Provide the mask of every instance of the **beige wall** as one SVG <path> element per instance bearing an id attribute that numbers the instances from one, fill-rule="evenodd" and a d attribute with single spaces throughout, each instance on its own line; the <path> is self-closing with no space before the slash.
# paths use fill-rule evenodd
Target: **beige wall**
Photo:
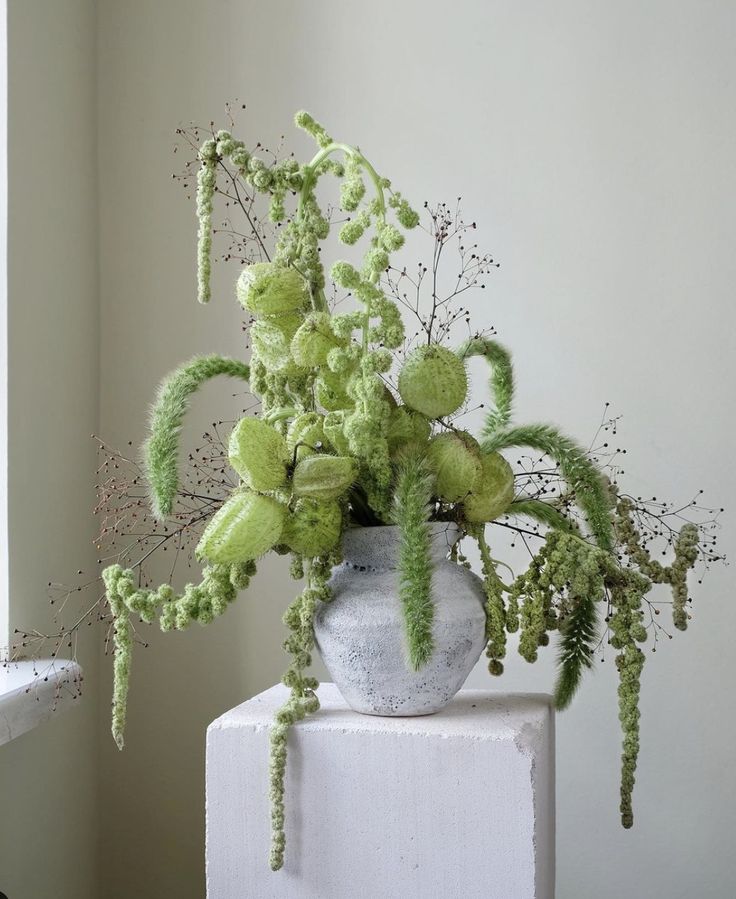
<path id="1" fill-rule="evenodd" d="M 95 65 L 96 12 L 93 0 L 9 0 L 9 385 L 9 493 L 11 626 L 49 628 L 46 581 L 69 577 L 78 566 L 93 572 L 92 523 L 88 510 L 93 500 L 95 456 L 90 434 L 98 427 L 98 313 Z M 0 749 L 0 890 L 13 899 L 96 899 L 98 715 L 97 636 L 82 642 L 79 656 L 88 680 L 84 696 L 76 707 Z"/>
<path id="2" fill-rule="evenodd" d="M 239 352 L 242 341 L 228 274 L 218 273 L 214 303 L 204 310 L 194 302 L 194 227 L 191 207 L 173 181 L 172 129 L 184 119 L 210 120 L 230 97 L 248 102 L 245 141 L 288 134 L 294 109 L 307 106 L 339 136 L 356 141 L 414 201 L 462 196 L 480 234 L 504 264 L 474 312 L 514 347 L 519 369 L 519 419 L 553 418 L 582 440 L 589 436 L 606 399 L 624 412 L 631 489 L 686 499 L 699 486 L 732 510 L 736 505 L 728 453 L 735 443 L 731 410 L 734 378 L 734 118 L 732 98 L 735 15 L 731 3 L 468 3 L 338 4 L 100 0 L 99 101 L 101 312 L 101 430 L 112 443 L 142 438 L 145 408 L 156 382 L 173 365 L 197 351 Z M 84 494 L 92 461 L 83 435 L 93 427 L 95 406 L 94 201 L 89 175 L 92 155 L 91 71 L 75 50 L 93 26 L 92 4 L 17 2 L 13 15 L 43 46 L 36 56 L 10 61 L 25 131 L 11 134 L 11 156 L 30 176 L 17 182 L 11 212 L 24 261 L 10 277 L 14 296 L 33 299 L 13 313 L 35 348 L 43 336 L 42 365 L 22 360 L 23 419 L 15 431 L 16 493 L 29 496 L 13 552 L 14 576 L 32 606 L 42 594 L 35 548 L 42 545 L 52 570 L 64 570 L 84 545 L 87 525 L 67 514 L 70 500 Z M 700 591 L 692 632 L 661 648 L 646 675 L 637 828 L 625 833 L 617 826 L 617 730 L 614 673 L 609 659 L 559 724 L 559 895 L 728 897 L 736 881 L 730 827 L 736 787 L 731 761 L 734 730 L 729 710 L 734 612 L 731 574 L 721 570 Z M 100 694 L 102 863 L 106 897 L 203 896 L 203 729 L 218 713 L 274 681 L 282 668 L 279 618 L 292 590 L 278 560 L 264 564 L 259 580 L 226 617 L 206 630 L 164 637 L 151 631 L 152 648 L 136 655 L 126 753 L 114 753 L 107 732 L 109 665 L 103 665 Z M 94 751 L 84 738 L 93 716 L 90 689 L 84 709 L 11 745 L 23 773 L 56 773 L 37 764 L 53 732 L 66 727 L 72 770 L 53 808 L 73 823 L 55 837 L 65 871 L 53 883 L 83 897 L 89 864 Z M 552 677 L 551 651 L 535 668 L 511 661 L 506 689 L 546 688 Z M 193 435 L 222 408 L 227 389 L 211 389 L 199 400 L 190 431 Z M 25 826 L 3 817 L 2 827 L 35 860 L 47 858 Z M 50 115 L 35 116 L 34 90 L 60 93 Z M 63 477 L 50 483 L 48 464 L 60 452 L 66 461 Z M 0 770 L 5 795 L 23 783 Z M 489 683 L 479 668 L 471 684 Z M 32 876 L 50 878 L 39 862 Z"/>

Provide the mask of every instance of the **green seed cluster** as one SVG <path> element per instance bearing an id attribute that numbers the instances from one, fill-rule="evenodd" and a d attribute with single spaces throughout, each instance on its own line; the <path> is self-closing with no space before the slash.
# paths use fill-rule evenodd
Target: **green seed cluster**
<path id="1" fill-rule="evenodd" d="M 473 533 L 480 550 L 486 602 L 486 655 L 489 660 L 489 673 L 495 676 L 500 676 L 504 669 L 502 661 L 506 654 L 506 635 L 508 628 L 507 610 L 503 595 L 506 588 L 499 576 L 482 528 L 476 528 Z M 513 609 L 513 614 L 518 615 L 518 604 Z"/>
<path id="2" fill-rule="evenodd" d="M 112 732 L 118 748 L 123 749 L 132 652 L 132 628 L 129 615 L 134 614 L 149 625 L 159 612 L 161 630 L 184 629 L 195 621 L 205 626 L 221 614 L 236 597 L 238 591 L 246 588 L 256 570 L 255 562 L 250 561 L 241 564 L 208 566 L 203 571 L 203 579 L 199 585 L 187 584 L 181 594 L 176 594 L 170 585 L 162 584 L 155 590 L 137 587 L 135 572 L 117 565 L 107 566 L 102 575 L 113 620 L 114 664 L 114 684 L 112 710 Z"/>
<path id="3" fill-rule="evenodd" d="M 314 645 L 313 620 L 317 603 L 329 601 L 331 597 L 327 583 L 332 567 L 340 561 L 339 556 L 333 554 L 311 560 L 304 565 L 300 558 L 295 559 L 291 574 L 297 578 L 306 573 L 307 585 L 285 612 L 284 621 L 290 632 L 284 644 L 285 651 L 291 655 L 291 663 L 283 678 L 283 682 L 291 691 L 288 701 L 276 714 L 270 735 L 269 791 L 272 835 L 270 857 L 271 868 L 275 871 L 283 866 L 286 841 L 285 832 L 285 779 L 287 760 L 287 741 L 289 728 L 320 707 L 316 693 L 318 681 L 304 672 L 310 665 Z"/>
<path id="4" fill-rule="evenodd" d="M 665 583 L 671 586 L 673 597 L 672 609 L 674 626 L 680 630 L 686 630 L 688 622 L 687 605 L 688 596 L 687 577 L 688 573 L 694 566 L 698 556 L 699 537 L 697 527 L 692 524 L 683 525 L 674 546 L 674 559 L 671 565 L 665 566 L 652 559 L 647 549 L 642 544 L 640 534 L 634 525 L 632 517 L 633 502 L 628 498 L 620 497 L 616 507 L 616 527 L 618 539 L 633 563 L 654 583 Z"/>

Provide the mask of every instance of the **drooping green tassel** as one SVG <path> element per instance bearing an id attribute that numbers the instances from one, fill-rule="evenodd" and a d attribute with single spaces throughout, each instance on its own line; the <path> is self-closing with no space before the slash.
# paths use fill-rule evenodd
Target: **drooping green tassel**
<path id="1" fill-rule="evenodd" d="M 277 712 L 270 733 L 269 794 L 271 813 L 271 841 L 269 861 L 271 869 L 275 871 L 283 866 L 286 843 L 285 828 L 285 781 L 287 761 L 287 744 L 289 728 L 320 708 L 316 693 L 318 681 L 304 673 L 311 663 L 311 655 L 314 645 L 313 621 L 317 602 L 329 601 L 331 594 L 327 583 L 333 565 L 340 561 L 337 555 L 332 554 L 312 559 L 298 558 L 298 566 L 307 576 L 307 586 L 288 608 L 283 619 L 290 632 L 283 646 L 293 659 L 283 678 L 283 682 L 291 691 L 288 700 Z"/>
<path id="2" fill-rule="evenodd" d="M 254 561 L 229 565 L 212 565 L 205 568 L 200 585 L 188 584 L 178 596 L 169 584 L 162 584 L 156 590 L 138 587 L 136 572 L 116 564 L 106 567 L 102 573 L 107 599 L 113 619 L 114 679 L 112 710 L 112 733 L 118 748 L 123 749 L 132 656 L 132 629 L 129 616 L 136 613 L 145 623 L 152 623 L 159 609 L 161 630 L 183 629 L 196 621 L 205 626 L 224 612 L 227 607 L 237 596 L 238 591 L 247 587 L 256 569 Z"/>

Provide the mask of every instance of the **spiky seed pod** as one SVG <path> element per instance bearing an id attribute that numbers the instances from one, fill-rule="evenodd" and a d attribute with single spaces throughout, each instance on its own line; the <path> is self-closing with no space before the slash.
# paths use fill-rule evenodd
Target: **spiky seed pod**
<path id="1" fill-rule="evenodd" d="M 254 417 L 244 417 L 236 426 L 231 433 L 228 450 L 230 463 L 246 484 L 258 491 L 267 491 L 276 489 L 285 483 L 287 475 L 286 465 L 290 457 L 286 441 L 282 435 L 271 426 Z"/>
<path id="2" fill-rule="evenodd" d="M 481 474 L 474 488 L 463 502 L 464 516 L 467 521 L 475 523 L 491 521 L 503 514 L 509 507 L 514 497 L 514 475 L 510 465 L 498 452 L 481 455 Z"/>
<path id="3" fill-rule="evenodd" d="M 427 461 L 435 476 L 436 495 L 445 502 L 458 502 L 468 495 L 476 486 L 482 471 L 480 450 L 475 440 L 465 432 L 446 432 L 430 439 L 427 452 Z"/>
<path id="4" fill-rule="evenodd" d="M 461 407 L 467 395 L 467 376 L 464 363 L 457 355 L 448 349 L 437 345 L 430 345 L 417 348 L 408 356 L 400 373 L 398 383 L 400 396 L 406 405 L 432 419 L 436 419 L 451 414 Z"/>
<path id="5" fill-rule="evenodd" d="M 304 279 L 295 269 L 276 266 L 272 263 L 264 262 L 247 266 L 238 278 L 236 291 L 238 299 L 243 307 L 254 314 L 265 315 L 282 314 L 305 308 L 309 301 L 309 297 Z"/>
<path id="6" fill-rule="evenodd" d="M 315 383 L 315 397 L 320 406 L 329 412 L 352 408 L 354 405 L 354 401 L 345 390 L 345 378 L 326 369 L 322 369 L 319 377 Z"/>
<path id="7" fill-rule="evenodd" d="M 309 558 L 315 557 L 331 550 L 339 540 L 342 528 L 342 510 L 336 501 L 323 502 L 309 498 L 301 498 L 296 504 L 294 511 L 287 518 L 281 539 L 295 552 Z"/>
<path id="8" fill-rule="evenodd" d="M 254 322 L 250 328 L 250 333 L 252 344 L 256 353 L 270 371 L 281 371 L 292 361 L 290 353 L 290 339 L 285 335 L 284 331 L 271 321 L 265 319 Z"/>
<path id="9" fill-rule="evenodd" d="M 410 443 L 423 443 L 429 439 L 431 431 L 430 423 L 424 416 L 417 412 L 404 406 L 398 406 L 391 411 L 387 435 L 389 449 L 392 453 Z"/>
<path id="10" fill-rule="evenodd" d="M 324 448 L 326 441 L 323 425 L 324 416 L 314 412 L 306 412 L 297 416 L 291 423 L 287 432 L 286 441 L 290 457 L 296 456 L 297 461 L 301 460 Z"/>
<path id="11" fill-rule="evenodd" d="M 286 507 L 271 497 L 245 490 L 232 495 L 210 520 L 201 538 L 196 551 L 199 556 L 215 563 L 228 564 L 256 559 L 272 548 L 281 537 L 287 512 Z"/>
<path id="12" fill-rule="evenodd" d="M 354 481 L 357 473 L 355 461 L 349 456 L 313 455 L 300 461 L 293 473 L 292 486 L 294 495 L 323 500 L 337 499 Z"/>
<path id="13" fill-rule="evenodd" d="M 325 436 L 339 454 L 349 454 L 349 442 L 344 430 L 345 426 L 345 416 L 343 411 L 337 411 L 335 412 L 330 412 L 324 417 L 323 425 Z"/>
<path id="14" fill-rule="evenodd" d="M 326 363 L 328 352 L 342 345 L 342 341 L 337 338 L 331 326 L 331 315 L 326 312 L 316 312 L 309 315 L 295 333 L 291 343 L 291 352 L 294 359 L 298 364 L 306 368 L 321 366 Z"/>

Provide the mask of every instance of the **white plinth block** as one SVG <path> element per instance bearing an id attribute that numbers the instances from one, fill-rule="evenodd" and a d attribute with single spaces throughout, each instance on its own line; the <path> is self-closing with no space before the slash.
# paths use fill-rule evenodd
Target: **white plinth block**
<path id="1" fill-rule="evenodd" d="M 276 686 L 223 715 L 209 726 L 207 738 L 207 899 L 463 899 L 551 899 L 554 895 L 554 715 L 548 695 L 462 691 L 444 711 L 427 717 L 397 718 L 363 716 L 350 710 L 332 684 L 320 687 L 321 711 L 291 729 L 286 784 L 286 861 L 283 870 L 273 873 L 268 866 L 270 828 L 268 798 L 268 735 L 273 715 L 288 693 Z"/>

